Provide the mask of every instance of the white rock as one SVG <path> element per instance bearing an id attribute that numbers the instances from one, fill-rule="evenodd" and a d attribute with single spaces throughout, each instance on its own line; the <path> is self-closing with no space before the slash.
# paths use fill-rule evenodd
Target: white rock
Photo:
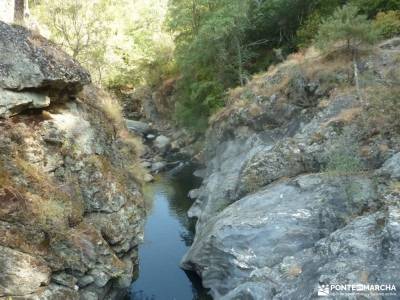
<path id="1" fill-rule="evenodd" d="M 147 183 L 154 181 L 154 177 L 150 174 L 145 174 L 143 180 Z"/>
<path id="2" fill-rule="evenodd" d="M 163 170 L 166 166 L 166 163 L 164 162 L 156 162 L 152 165 L 151 170 L 153 172 L 159 172 Z"/>
<path id="3" fill-rule="evenodd" d="M 171 140 L 171 139 L 165 136 L 161 135 L 155 139 L 154 144 L 155 147 L 162 151 L 165 151 L 170 144 Z"/>

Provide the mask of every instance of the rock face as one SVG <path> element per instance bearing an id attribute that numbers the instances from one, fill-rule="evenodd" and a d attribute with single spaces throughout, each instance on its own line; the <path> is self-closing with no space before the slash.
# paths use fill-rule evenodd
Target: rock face
<path id="1" fill-rule="evenodd" d="M 202 172 L 203 184 L 196 194 L 196 200 L 188 214 L 197 218 L 195 241 L 182 261 L 182 267 L 197 272 L 215 299 L 316 299 L 319 284 L 385 283 L 398 284 L 400 266 L 398 230 L 400 220 L 399 167 L 400 137 L 398 133 L 388 134 L 380 133 L 379 128 L 372 134 L 365 129 L 369 108 L 362 105 L 352 84 L 342 88 L 349 70 L 343 63 L 326 61 L 322 58 L 309 58 L 302 60 L 289 60 L 262 76 L 257 77 L 240 91 L 235 91 L 228 106 L 212 118 L 206 139 L 205 160 L 208 168 Z M 396 60 L 399 48 L 385 46 L 359 62 L 361 73 L 374 74 L 379 82 L 390 82 L 388 75 L 398 67 Z"/>
<path id="2" fill-rule="evenodd" d="M 70 97 L 77 93 L 84 85 L 90 82 L 90 77 L 88 73 L 80 67 L 78 63 L 74 61 L 65 53 L 40 36 L 34 34 L 22 27 L 12 27 L 0 21 L 0 94 L 1 98 L 0 103 L 0 117 L 8 117 L 18 113 L 27 108 L 42 108 L 50 105 L 50 101 L 58 102 L 65 101 Z M 28 89 L 29 91 L 19 92 Z M 36 89 L 38 92 L 31 92 Z"/>
<path id="3" fill-rule="evenodd" d="M 0 246 L 0 251 L 2 266 L 2 277 L 0 285 L 1 296 L 13 295 L 20 296 L 33 293 L 38 290 L 40 286 L 49 284 L 51 271 L 44 261 L 27 254 L 5 247 Z M 8 284 L 13 283 L 15 284 Z"/>
<path id="4" fill-rule="evenodd" d="M 9 117 L 19 113 L 25 109 L 42 108 L 46 107 L 50 105 L 50 98 L 43 94 L 28 92 L 16 92 L 5 90 L 0 90 L 0 117 Z"/>
<path id="5" fill-rule="evenodd" d="M 191 263 L 187 267 L 194 265 L 203 278 L 203 283 L 207 286 L 215 286 L 214 296 L 218 298 L 234 289 L 242 283 L 253 280 L 258 276 L 269 277 L 268 268 L 272 268 L 300 252 L 311 247 L 322 238 L 339 228 L 343 227 L 352 216 L 360 214 L 363 208 L 371 202 L 376 201 L 376 196 L 371 182 L 368 178 L 356 177 L 331 178 L 323 175 L 306 175 L 279 183 L 242 199 L 229 206 L 220 213 L 208 221 L 202 231 L 207 235 L 198 237 L 184 260 Z M 355 189 L 357 193 L 349 194 L 348 189 Z M 280 282 L 279 278 L 274 277 L 273 281 Z M 317 277 L 312 285 L 319 282 Z"/>
<path id="6" fill-rule="evenodd" d="M 64 53 L 49 42 L 20 27 L 12 27 L 0 22 L 0 211 L 0 298 L 43 299 L 100 299 L 117 297 L 115 291 L 126 288 L 132 279 L 137 262 L 137 246 L 142 238 L 142 223 L 144 215 L 140 185 L 133 172 L 137 155 L 129 142 L 130 137 L 122 122 L 115 121 L 102 103 L 112 100 L 107 94 L 88 84 L 90 79 L 86 71 Z"/>
<path id="7" fill-rule="evenodd" d="M 400 180 L 400 153 L 394 154 L 391 158 L 386 161 L 380 170 L 377 171 L 378 175 L 389 177 L 391 179 Z"/>
<path id="8" fill-rule="evenodd" d="M 90 76 L 80 65 L 64 52 L 47 40 L 40 36 L 36 35 L 22 27 L 16 26 L 12 27 L 0 21 L 0 59 L 1 63 L 0 72 L 0 87 L 4 89 L 14 90 L 35 89 L 46 87 L 50 90 L 54 90 L 64 92 L 76 91 L 84 85 L 90 82 Z"/>

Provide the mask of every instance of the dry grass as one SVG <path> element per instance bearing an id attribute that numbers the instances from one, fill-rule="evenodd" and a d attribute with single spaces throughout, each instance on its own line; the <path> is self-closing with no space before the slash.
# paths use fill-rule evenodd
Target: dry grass
<path id="1" fill-rule="evenodd" d="M 360 116 L 362 112 L 362 108 L 360 107 L 355 107 L 347 109 L 341 111 L 340 113 L 323 124 L 324 127 L 330 126 L 336 124 L 347 125 L 352 123 Z"/>
<path id="2" fill-rule="evenodd" d="M 284 276 L 287 278 L 293 278 L 297 277 L 302 274 L 302 270 L 301 266 L 300 266 L 296 264 L 292 264 L 292 265 L 284 267 L 282 271 L 283 271 Z"/>
<path id="3" fill-rule="evenodd" d="M 100 109 L 110 124 L 106 124 L 103 122 L 104 127 L 112 127 L 114 136 L 122 142 L 122 146 L 119 147 L 120 155 L 124 156 L 125 160 L 130 162 L 130 166 L 127 166 L 127 168 L 139 182 L 142 177 L 143 171 L 139 162 L 138 161 L 144 150 L 142 142 L 140 138 L 128 132 L 122 113 L 122 108 L 119 102 L 113 97 L 104 91 L 93 86 L 86 86 L 82 92 L 81 95 L 83 102 L 97 109 Z M 149 93 L 148 91 L 142 90 L 143 94 Z M 126 92 L 132 92 L 130 90 Z"/>
<path id="4" fill-rule="evenodd" d="M 104 93 L 99 99 L 100 107 L 110 121 L 112 121 L 115 126 L 119 128 L 123 127 L 123 123 L 124 123 L 122 115 L 122 109 L 120 103 L 109 95 Z"/>
<path id="5" fill-rule="evenodd" d="M 366 133 L 393 134 L 397 135 L 400 129 L 400 111 L 399 100 L 400 88 L 397 86 L 387 86 L 371 85 L 364 90 L 364 94 L 366 95 L 366 107 L 361 118 L 360 127 L 364 129 Z"/>
<path id="6" fill-rule="evenodd" d="M 42 228 L 49 230 L 66 230 L 69 226 L 69 217 L 72 213 L 71 202 L 60 201 L 51 197 L 47 198 L 34 194 L 29 193 L 25 193 L 25 197 L 29 200 L 32 214 L 35 216 L 38 223 Z"/>
<path id="7" fill-rule="evenodd" d="M 313 79 L 317 79 L 324 75 L 331 74 L 335 74 L 339 72 L 352 72 L 350 61 L 348 57 L 339 55 L 334 57 L 328 57 L 324 56 L 305 60 L 301 65 L 305 73 L 309 78 Z"/>
<path id="8" fill-rule="evenodd" d="M 47 173 L 41 172 L 37 167 L 18 157 L 15 160 L 17 168 L 22 172 L 24 178 L 26 178 L 29 182 L 29 191 L 27 188 L 19 187 L 18 189 L 29 201 L 31 211 L 37 218 L 40 226 L 45 229 L 51 231 L 56 230 L 60 230 L 69 226 L 70 219 L 79 220 L 83 211 L 83 210 L 73 206 L 72 197 L 76 197 L 76 195 L 70 195 L 62 190 L 64 188 L 52 180 Z M 74 214 L 81 214 L 79 216 Z M 74 200 L 78 203 L 77 199 Z"/>
<path id="9" fill-rule="evenodd" d="M 391 181 L 390 187 L 390 191 L 393 193 L 400 194 L 400 181 L 393 181 L 392 183 Z"/>
<path id="10" fill-rule="evenodd" d="M 144 147 L 142 142 L 140 138 L 130 133 L 127 129 L 123 128 L 119 133 L 119 136 L 126 146 L 127 146 L 131 149 L 133 149 L 137 157 L 140 157 L 144 152 Z"/>
<path id="11" fill-rule="evenodd" d="M 228 105 L 234 105 L 240 100 L 246 99 L 246 94 L 250 93 L 258 96 L 267 97 L 280 92 L 284 92 L 294 75 L 299 72 L 311 80 L 325 78 L 334 74 L 351 72 L 351 67 L 347 56 L 340 55 L 334 58 L 321 55 L 315 48 L 311 47 L 304 52 L 300 52 L 289 55 L 285 61 L 277 65 L 270 66 L 269 70 L 265 73 L 258 74 L 254 75 L 251 81 L 244 87 L 238 87 L 229 91 L 228 95 L 229 95 Z"/>
<path id="12" fill-rule="evenodd" d="M 4 163 L 4 162 L 0 160 L 0 187 L 5 186 L 10 184 L 9 174 L 8 173 L 5 168 Z"/>
<path id="13" fill-rule="evenodd" d="M 122 114 L 122 109 L 120 104 L 117 99 L 114 98 L 109 94 L 101 89 L 96 87 L 92 85 L 86 85 L 80 95 L 80 98 L 83 102 L 91 107 L 101 111 L 109 122 L 118 130 L 124 127 L 124 122 Z"/>

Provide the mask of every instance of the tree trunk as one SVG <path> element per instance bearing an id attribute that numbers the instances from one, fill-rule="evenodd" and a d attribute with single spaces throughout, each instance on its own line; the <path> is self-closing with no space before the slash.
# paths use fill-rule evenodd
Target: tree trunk
<path id="1" fill-rule="evenodd" d="M 15 0 L 14 11 L 14 22 L 17 24 L 23 25 L 25 20 L 25 14 L 28 13 L 28 1 L 26 0 Z"/>
<path id="2" fill-rule="evenodd" d="M 357 62 L 357 54 L 356 50 L 353 50 L 353 63 L 354 73 L 354 77 L 356 88 L 357 94 L 360 102 L 363 104 L 363 100 L 360 85 L 359 78 L 359 74 Z"/>
<path id="3" fill-rule="evenodd" d="M 238 69 L 238 73 L 239 81 L 241 86 L 244 86 L 243 69 L 243 63 L 242 50 L 239 38 L 237 37 L 235 37 L 236 45 L 237 49 Z"/>

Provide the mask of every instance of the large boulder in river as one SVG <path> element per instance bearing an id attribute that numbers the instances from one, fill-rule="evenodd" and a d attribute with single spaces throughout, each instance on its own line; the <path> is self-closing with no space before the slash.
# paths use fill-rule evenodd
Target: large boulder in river
<path id="1" fill-rule="evenodd" d="M 164 152 L 170 147 L 171 139 L 163 135 L 160 135 L 155 139 L 154 144 L 155 147 L 162 152 Z"/>
<path id="2" fill-rule="evenodd" d="M 229 206 L 219 214 L 209 220 L 196 234 L 196 238 L 190 250 L 183 260 L 183 266 L 187 269 L 195 270 L 202 276 L 205 287 L 210 288 L 215 298 L 221 297 L 253 277 L 256 273 L 275 266 L 306 249 L 312 248 L 317 241 L 345 225 L 347 220 L 354 215 L 360 214 L 364 207 L 376 200 L 376 196 L 372 180 L 365 177 L 334 178 L 324 175 L 305 175 L 292 180 L 283 181 L 242 199 Z"/>
<path id="3" fill-rule="evenodd" d="M 225 300 L 254 299 L 258 300 L 271 299 L 317 299 L 317 292 L 320 285 L 339 284 L 368 284 L 373 285 L 378 284 L 397 285 L 400 274 L 400 249 L 398 241 L 400 232 L 399 222 L 400 218 L 400 212 L 398 207 L 389 207 L 388 213 L 380 212 L 364 215 L 353 220 L 349 224 L 317 242 L 314 246 L 283 258 L 279 263 L 272 267 L 267 266 L 261 269 L 245 270 L 251 275 L 228 293 L 219 299 Z M 383 298 L 373 293 L 366 293 L 367 299 L 390 299 L 399 299 L 395 292 L 390 296 L 390 289 Z M 327 299 L 354 299 L 349 295 L 341 298 L 336 294 Z"/>

